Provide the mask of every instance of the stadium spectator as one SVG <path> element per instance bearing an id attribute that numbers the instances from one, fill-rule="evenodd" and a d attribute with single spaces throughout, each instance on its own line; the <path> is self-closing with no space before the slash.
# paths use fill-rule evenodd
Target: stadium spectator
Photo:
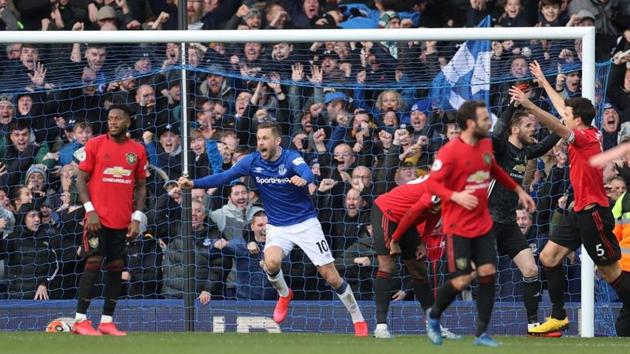
<path id="1" fill-rule="evenodd" d="M 277 292 L 270 284 L 260 263 L 263 258 L 263 251 L 266 240 L 266 233 L 267 217 L 263 210 L 259 210 L 253 216 L 250 223 L 244 231 L 244 235 L 243 239 L 235 239 L 226 243 L 223 249 L 223 253 L 227 255 L 234 255 L 236 264 L 237 280 L 237 285 L 236 298 L 240 300 L 275 300 L 277 296 Z M 290 273 L 288 256 L 283 262 L 282 266 L 287 273 Z"/>
<path id="2" fill-rule="evenodd" d="M 49 286 L 53 280 L 60 266 L 57 256 L 61 237 L 53 226 L 42 224 L 39 210 L 30 205 L 25 205 L 17 215 L 15 231 L 7 237 L 0 239 L 0 258 L 6 259 L 6 268 L 9 281 L 7 294 L 9 299 L 24 299 L 49 300 Z"/>
<path id="3" fill-rule="evenodd" d="M 194 239 L 196 292 L 202 305 L 206 305 L 211 299 L 211 295 L 221 296 L 222 284 L 232 264 L 230 258 L 222 257 L 220 253 L 213 255 L 209 251 L 213 248 L 223 248 L 228 241 L 224 239 L 222 234 L 211 220 L 207 220 L 204 205 L 195 201 L 192 205 L 192 230 Z M 164 276 L 162 295 L 168 298 L 180 298 L 184 297 L 185 281 L 185 269 L 183 260 L 185 249 L 184 237 L 179 233 L 173 236 L 167 244 L 161 243 L 164 255 L 162 268 Z"/>

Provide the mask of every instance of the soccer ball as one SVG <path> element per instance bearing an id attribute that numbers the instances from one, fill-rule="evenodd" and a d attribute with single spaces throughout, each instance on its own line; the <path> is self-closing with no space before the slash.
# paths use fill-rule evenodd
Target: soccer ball
<path id="1" fill-rule="evenodd" d="M 71 328 L 75 321 L 75 319 L 71 318 L 67 318 L 61 317 L 63 318 L 58 318 L 53 320 L 48 324 L 46 328 L 46 332 L 51 333 L 66 332 L 70 332 Z"/>

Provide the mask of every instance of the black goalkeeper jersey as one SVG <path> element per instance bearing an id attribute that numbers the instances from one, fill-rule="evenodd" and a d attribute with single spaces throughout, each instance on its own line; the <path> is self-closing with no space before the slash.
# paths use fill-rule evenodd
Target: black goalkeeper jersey
<path id="1" fill-rule="evenodd" d="M 513 104 L 510 104 L 502 114 L 494 129 L 492 138 L 496 162 L 520 185 L 523 185 L 524 176 L 528 160 L 542 156 L 550 150 L 561 138 L 557 135 L 551 134 L 544 138 L 541 142 L 530 145 L 525 145 L 521 150 L 508 141 L 508 134 L 507 129 L 508 123 L 515 111 Z M 507 189 L 494 180 L 490 187 L 489 207 L 494 222 L 499 223 L 514 223 L 516 220 L 515 212 L 518 205 L 518 197 L 514 192 Z"/>

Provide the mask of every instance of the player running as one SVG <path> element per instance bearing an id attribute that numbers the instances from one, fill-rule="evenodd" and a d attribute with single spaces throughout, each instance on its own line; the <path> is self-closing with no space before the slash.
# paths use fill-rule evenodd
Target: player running
<path id="1" fill-rule="evenodd" d="M 118 330 L 112 318 L 121 289 L 123 268 L 127 254 L 126 241 L 135 238 L 140 231 L 140 222 L 146 220 L 143 212 L 146 195 L 147 156 L 143 146 L 127 137 L 127 132 L 131 123 L 129 110 L 126 106 L 114 105 L 109 109 L 107 121 L 108 133 L 89 140 L 85 146 L 85 153 L 80 162 L 76 185 L 81 200 L 85 209 L 83 242 L 81 252 L 86 256 L 86 260 L 77 295 L 76 321 L 72 328 L 73 332 L 80 335 L 98 336 L 104 334 L 124 337 L 125 332 Z M 96 331 L 86 315 L 91 299 L 92 287 L 100 271 L 104 259 L 107 272 L 106 282 L 104 290 L 104 304 L 100 323 Z"/>
<path id="2" fill-rule="evenodd" d="M 375 282 L 375 297 L 377 322 L 374 337 L 387 339 L 392 337 L 387 326 L 387 316 L 392 293 L 391 284 L 391 276 L 395 266 L 395 256 L 401 255 L 402 260 L 410 276 L 414 294 L 425 312 L 431 307 L 434 301 L 431 287 L 428 281 L 427 271 L 424 259 L 426 251 L 424 242 L 420 238 L 432 234 L 440 218 L 440 200 L 428 192 L 425 183 L 427 175 L 395 188 L 377 198 L 372 207 L 371 218 L 375 252 L 377 254 L 379 266 Z M 446 338 L 457 339 L 462 338 L 442 327 L 442 333 Z"/>
<path id="3" fill-rule="evenodd" d="M 498 255 L 507 255 L 513 260 L 522 275 L 522 293 L 528 321 L 528 332 L 539 324 L 538 319 L 539 295 L 541 291 L 541 283 L 539 279 L 539 270 L 526 238 L 516 223 L 516 211 L 518 204 L 518 199 L 516 195 L 499 184 L 492 183 L 490 188 L 489 207 L 494 222 L 493 229 L 497 244 Z M 496 162 L 522 187 L 526 168 L 529 159 L 544 156 L 561 138 L 553 133 L 549 135 L 539 143 L 534 140 L 535 124 L 535 119 L 531 118 L 526 110 L 517 110 L 512 102 L 502 114 L 492 133 L 492 141 Z"/>
<path id="4" fill-rule="evenodd" d="M 465 101 L 457 111 L 457 121 L 462 130 L 461 136 L 442 147 L 432 167 L 432 171 L 427 182 L 428 189 L 442 199 L 442 222 L 444 231 L 447 236 L 447 247 L 448 265 L 451 278 L 439 290 L 435 303 L 427 313 L 427 334 L 432 344 L 441 345 L 443 340 L 440 329 L 440 316 L 455 299 L 457 295 L 471 283 L 472 262 L 474 262 L 479 281 L 479 290 L 477 300 L 478 313 L 475 344 L 495 347 L 499 344 L 486 332 L 494 305 L 496 264 L 497 255 L 494 236 L 492 232 L 493 223 L 488 206 L 488 189 L 492 178 L 517 194 L 522 204 L 530 211 L 535 209 L 534 201 L 496 162 L 493 155 L 492 142 L 487 136 L 491 126 L 491 120 L 485 103 L 481 101 Z"/>
<path id="5" fill-rule="evenodd" d="M 574 206 L 554 230 L 540 255 L 540 259 L 545 269 L 549 293 L 552 304 L 552 314 L 544 323 L 530 331 L 539 335 L 568 329 L 569 321 L 564 307 L 565 277 L 562 261 L 566 256 L 582 244 L 596 265 L 603 279 L 613 286 L 622 301 L 626 304 L 630 299 L 630 275 L 622 271 L 619 264 L 621 256 L 618 242 L 613 233 L 614 221 L 604 187 L 602 170 L 589 164 L 588 160 L 602 152 L 601 133 L 591 123 L 597 112 L 589 99 L 578 97 L 564 100 L 553 88 L 545 78 L 537 62 L 530 64 L 530 70 L 545 90 L 557 111 L 563 116 L 562 122 L 530 101 L 522 91 L 515 87 L 509 90 L 512 98 L 534 114 L 541 124 L 568 142 L 568 154 L 570 165 L 570 180 L 575 193 Z"/>
<path id="6" fill-rule="evenodd" d="M 307 185 L 314 182 L 314 177 L 310 169 L 301 156 L 296 152 L 285 150 L 280 147 L 281 135 L 278 126 L 272 123 L 260 123 L 257 128 L 257 152 L 249 154 L 227 171 L 191 181 L 183 176 L 178 181 L 181 188 L 214 188 L 225 184 L 239 177 L 248 175 L 253 178 L 259 191 L 269 222 L 267 226 L 267 240 L 264 251 L 264 268 L 271 284 L 278 291 L 279 297 L 273 315 L 274 322 L 280 323 L 286 318 L 293 293 L 286 283 L 281 268 L 282 260 L 296 245 L 301 248 L 317 268 L 319 273 L 335 290 L 338 296 L 351 315 L 355 331 L 355 336 L 368 336 L 367 326 L 349 284 L 339 274 L 333 263 L 333 258 L 319 222 L 316 216 L 316 211 L 309 197 Z"/>

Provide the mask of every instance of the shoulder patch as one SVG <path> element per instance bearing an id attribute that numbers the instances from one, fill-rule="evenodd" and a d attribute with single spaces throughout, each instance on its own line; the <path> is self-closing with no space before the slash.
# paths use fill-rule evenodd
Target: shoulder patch
<path id="1" fill-rule="evenodd" d="M 84 161 L 86 158 L 86 154 L 85 147 L 82 147 L 78 149 L 73 153 L 73 159 L 74 161 L 79 163 Z"/>
<path id="2" fill-rule="evenodd" d="M 293 158 L 292 163 L 297 166 L 298 166 L 302 164 L 306 164 L 303 158 L 302 157 L 298 157 L 294 159 Z"/>

